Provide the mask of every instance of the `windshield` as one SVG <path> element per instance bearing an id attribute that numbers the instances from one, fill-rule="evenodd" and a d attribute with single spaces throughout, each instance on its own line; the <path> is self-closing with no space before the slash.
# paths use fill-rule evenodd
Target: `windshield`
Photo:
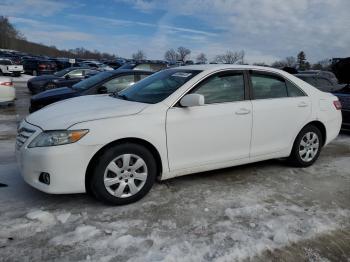
<path id="1" fill-rule="evenodd" d="M 137 83 L 131 87 L 119 93 L 118 96 L 123 98 L 127 100 L 145 103 L 154 104 L 160 102 L 166 98 L 174 92 L 185 83 L 202 71 L 196 70 L 174 69 L 167 69 L 154 74 Z"/>
<path id="2" fill-rule="evenodd" d="M 12 65 L 12 64 L 11 60 L 4 59 L 3 61 L 1 58 L 0 63 L 0 64 L 5 65 Z"/>
<path id="3" fill-rule="evenodd" d="M 111 72 L 102 72 L 83 80 L 72 86 L 73 89 L 81 90 L 85 90 L 90 88 L 103 81 L 107 79 L 113 75 Z"/>
<path id="4" fill-rule="evenodd" d="M 68 73 L 72 70 L 71 68 L 68 68 L 64 69 L 53 74 L 56 76 L 61 77 Z"/>

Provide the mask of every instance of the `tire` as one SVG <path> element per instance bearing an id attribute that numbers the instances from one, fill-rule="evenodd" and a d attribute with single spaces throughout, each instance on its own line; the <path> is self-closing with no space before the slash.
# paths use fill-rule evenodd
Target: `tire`
<path id="1" fill-rule="evenodd" d="M 49 82 L 49 83 L 45 85 L 44 90 L 49 90 L 57 88 L 57 85 L 55 83 Z"/>
<path id="2" fill-rule="evenodd" d="M 33 76 L 37 76 L 38 75 L 36 70 L 33 70 L 32 73 Z"/>
<path id="3" fill-rule="evenodd" d="M 296 138 L 293 147 L 291 154 L 287 160 L 292 166 L 299 167 L 307 167 L 312 165 L 318 158 L 322 148 L 323 142 L 322 134 L 318 128 L 312 125 L 308 125 L 302 129 Z"/>
<path id="4" fill-rule="evenodd" d="M 0 76 L 3 76 L 3 73 L 1 69 L 0 70 Z"/>
<path id="5" fill-rule="evenodd" d="M 93 195 L 99 200 L 108 204 L 117 205 L 122 205 L 135 202 L 145 196 L 151 189 L 155 181 L 157 173 L 157 167 L 156 162 L 151 152 L 143 146 L 132 143 L 126 143 L 124 144 L 117 145 L 104 151 L 93 168 L 92 175 L 88 182 Z M 105 181 L 110 182 L 110 184 L 105 185 Z"/>

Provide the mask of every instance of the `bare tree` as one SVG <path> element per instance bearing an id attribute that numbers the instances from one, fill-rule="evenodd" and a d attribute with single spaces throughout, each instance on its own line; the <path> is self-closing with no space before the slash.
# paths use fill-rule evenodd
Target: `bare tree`
<path id="1" fill-rule="evenodd" d="M 273 63 L 272 62 L 272 67 L 277 68 L 291 67 L 294 68 L 297 66 L 297 61 L 295 57 L 291 56 L 289 56 L 282 60 L 276 61 Z"/>
<path id="2" fill-rule="evenodd" d="M 174 62 L 178 60 L 178 56 L 177 52 L 173 49 L 170 49 L 166 51 L 164 55 L 164 59 L 169 62 Z"/>
<path id="3" fill-rule="evenodd" d="M 196 59 L 197 63 L 204 64 L 206 64 L 208 60 L 205 54 L 204 53 L 200 53 L 200 55 L 199 53 Z"/>
<path id="4" fill-rule="evenodd" d="M 292 56 L 288 56 L 290 57 L 286 57 L 285 60 L 285 65 L 288 67 L 296 67 L 297 63 L 296 58 Z"/>
<path id="5" fill-rule="evenodd" d="M 180 48 L 179 46 L 177 50 L 178 54 L 178 60 L 183 61 L 181 62 L 185 62 L 187 58 L 191 53 L 191 50 L 187 48 L 180 46 Z"/>
<path id="6" fill-rule="evenodd" d="M 138 50 L 136 53 L 132 54 L 132 59 L 137 60 L 141 60 L 146 59 L 146 55 L 144 51 L 142 50 Z"/>
<path id="7" fill-rule="evenodd" d="M 331 59 L 324 59 L 320 61 L 315 64 L 312 65 L 312 69 L 317 70 L 324 70 L 329 71 L 331 66 Z"/>
<path id="8" fill-rule="evenodd" d="M 243 64 L 244 62 L 244 58 L 245 54 L 243 50 L 238 52 L 235 52 L 228 50 L 225 54 L 217 55 L 215 59 L 215 62 L 219 63 L 232 64 Z"/>

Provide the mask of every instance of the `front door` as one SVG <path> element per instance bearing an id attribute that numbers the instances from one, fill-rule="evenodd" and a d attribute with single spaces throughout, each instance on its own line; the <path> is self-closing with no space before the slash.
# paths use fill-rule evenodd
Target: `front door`
<path id="1" fill-rule="evenodd" d="M 189 169 L 208 164 L 219 164 L 238 159 L 249 158 L 249 152 L 252 122 L 252 106 L 250 100 L 245 100 L 246 96 L 245 91 L 245 78 L 243 72 L 235 71 L 217 73 L 209 77 L 200 83 L 188 93 L 203 94 L 205 101 L 205 105 L 193 107 L 182 107 L 178 105 L 171 108 L 167 111 L 166 126 L 169 166 L 171 171 L 185 169 Z"/>

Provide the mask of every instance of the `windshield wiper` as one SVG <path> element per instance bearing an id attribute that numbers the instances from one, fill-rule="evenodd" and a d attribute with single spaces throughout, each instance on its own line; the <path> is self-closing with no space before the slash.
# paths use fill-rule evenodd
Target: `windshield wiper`
<path id="1" fill-rule="evenodd" d="M 127 96 L 123 94 L 119 94 L 118 92 L 114 92 L 110 95 L 117 98 L 120 98 L 124 100 L 129 100 Z"/>

